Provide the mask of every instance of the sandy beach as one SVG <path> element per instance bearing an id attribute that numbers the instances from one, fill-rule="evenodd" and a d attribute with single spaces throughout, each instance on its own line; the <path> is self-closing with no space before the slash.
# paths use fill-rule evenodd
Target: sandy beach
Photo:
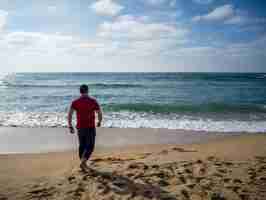
<path id="1" fill-rule="evenodd" d="M 234 199 L 238 200 L 255 199 L 265 200 L 266 194 L 266 134 L 246 134 L 230 136 L 217 136 L 220 134 L 213 134 L 217 137 L 204 137 L 204 139 L 185 144 L 145 144 L 110 147 L 97 147 L 90 163 L 91 170 L 88 174 L 80 171 L 78 165 L 78 158 L 75 150 L 34 154 L 1 154 L 0 159 L 0 199 L 116 199 L 196 199 Z M 139 133 L 146 134 L 155 130 L 139 129 Z M 130 129 L 120 129 L 121 132 L 130 132 Z M 159 134 L 163 136 L 165 130 L 160 130 Z"/>

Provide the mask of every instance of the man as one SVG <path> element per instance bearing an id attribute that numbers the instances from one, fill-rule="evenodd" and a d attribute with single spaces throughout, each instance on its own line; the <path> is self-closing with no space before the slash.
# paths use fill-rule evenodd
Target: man
<path id="1" fill-rule="evenodd" d="M 77 99 L 72 102 L 68 115 L 68 124 L 71 135 L 75 133 L 74 129 L 72 125 L 72 116 L 75 110 L 76 111 L 77 123 L 76 127 L 78 132 L 79 144 L 79 157 L 81 161 L 80 168 L 84 171 L 89 170 L 87 162 L 91 155 L 94 149 L 95 143 L 96 132 L 95 123 L 95 113 L 97 113 L 98 118 L 97 127 L 101 127 L 102 118 L 102 114 L 101 109 L 99 105 L 96 100 L 88 95 L 88 85 L 80 85 L 80 92 L 81 96 Z"/>

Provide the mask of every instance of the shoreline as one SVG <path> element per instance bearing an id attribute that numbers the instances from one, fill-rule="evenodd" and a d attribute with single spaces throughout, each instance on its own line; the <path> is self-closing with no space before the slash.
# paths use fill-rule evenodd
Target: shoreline
<path id="1" fill-rule="evenodd" d="M 130 124 L 120 124 L 119 120 L 114 122 L 114 124 L 110 124 L 110 120 L 105 123 L 107 124 L 103 124 L 102 128 L 129 129 L 151 129 L 174 130 L 194 132 L 205 132 L 230 133 L 237 133 L 241 132 L 246 133 L 266 133 L 265 121 L 229 121 L 209 121 L 203 120 L 199 119 L 188 121 L 177 120 L 167 119 L 156 121 L 147 119 L 145 122 L 133 125 L 136 122 L 128 119 L 125 120 Z M 65 117 L 65 113 L 60 118 L 60 120 L 56 121 L 54 125 L 40 124 L 39 123 L 35 124 L 36 119 L 26 116 L 12 116 L 12 118 L 22 118 L 19 120 L 27 122 L 24 124 L 19 124 L 21 125 L 11 123 L 5 124 L 5 120 L 0 118 L 0 122 L 2 119 L 2 123 L 0 123 L 0 128 L 30 128 L 28 129 L 35 128 L 67 128 Z M 38 117 L 37 116 L 37 121 L 41 122 L 46 120 L 51 117 L 49 113 L 43 119 Z M 26 125 L 29 121 L 33 120 L 34 119 L 34 123 Z M 54 112 L 52 115 L 54 116 Z"/>
<path id="2" fill-rule="evenodd" d="M 182 144 L 204 143 L 204 142 L 221 138 L 242 135 L 255 135 L 266 134 L 264 133 L 254 133 L 244 132 L 246 133 L 234 132 L 229 133 L 219 132 L 193 131 L 183 130 L 164 129 L 150 128 L 97 128 L 96 148 L 113 148 L 117 147 L 143 145 L 151 145 Z M 29 128 L 7 127 L 0 127 L 0 154 L 46 153 L 47 152 L 59 152 L 77 149 L 78 144 L 78 140 L 76 136 L 69 133 L 67 128 Z"/>
<path id="3" fill-rule="evenodd" d="M 203 130 L 185 129 L 166 128 L 148 127 L 108 127 L 102 126 L 99 128 L 96 129 L 127 129 L 132 130 L 136 129 L 151 130 L 171 131 L 184 132 L 190 133 L 194 133 L 199 134 L 197 133 L 206 134 L 210 134 L 208 133 L 217 134 L 260 134 L 266 134 L 266 131 L 209 131 Z M 28 126 L 22 126 L 12 125 L 10 126 L 0 125 L 0 130 L 3 129 L 30 129 L 28 130 L 35 129 L 68 129 L 68 127 L 66 126 L 34 126 L 36 127 Z"/>

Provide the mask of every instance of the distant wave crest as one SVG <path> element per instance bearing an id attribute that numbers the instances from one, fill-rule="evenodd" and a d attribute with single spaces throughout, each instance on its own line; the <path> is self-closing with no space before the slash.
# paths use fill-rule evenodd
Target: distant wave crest
<path id="1" fill-rule="evenodd" d="M 208 104 L 190 105 L 161 104 L 143 104 L 141 103 L 137 104 L 115 104 L 105 105 L 107 111 L 121 111 L 125 110 L 127 111 L 142 112 L 163 113 L 197 113 L 195 112 L 204 113 L 223 113 L 227 112 L 246 113 L 265 113 L 266 115 L 266 107 L 263 105 L 240 105 L 224 104 L 210 103 Z"/>
<path id="2" fill-rule="evenodd" d="M 80 86 L 80 84 L 19 84 L 2 81 L 1 83 L 0 81 L 0 85 L 8 87 L 21 88 L 73 88 L 71 87 L 76 88 Z M 103 88 L 129 88 L 144 87 L 143 85 L 139 84 L 134 84 L 116 83 L 93 83 L 89 84 L 86 84 L 90 87 Z"/>

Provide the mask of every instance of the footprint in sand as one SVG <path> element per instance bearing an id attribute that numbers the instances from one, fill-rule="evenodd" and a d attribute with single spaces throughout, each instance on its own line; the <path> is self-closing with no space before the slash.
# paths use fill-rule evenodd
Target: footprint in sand
<path id="1" fill-rule="evenodd" d="M 46 188 L 37 188 L 28 192 L 29 195 L 34 198 L 44 198 L 49 197 L 53 195 L 55 191 L 55 187 L 50 187 Z"/>
<path id="2" fill-rule="evenodd" d="M 249 168 L 248 171 L 248 176 L 250 180 L 250 183 L 254 182 L 257 176 L 257 173 L 255 169 L 253 168 Z"/>
<path id="3" fill-rule="evenodd" d="M 76 177 L 74 176 L 70 176 L 67 178 L 69 183 L 71 184 L 75 182 Z"/>
<path id="4" fill-rule="evenodd" d="M 233 183 L 240 184 L 244 183 L 243 182 L 242 180 L 235 178 L 237 179 L 233 179 Z"/>
<path id="5" fill-rule="evenodd" d="M 162 151 L 157 154 L 159 155 L 166 155 L 170 152 L 167 150 L 162 150 Z"/>
<path id="6" fill-rule="evenodd" d="M 230 178 L 224 178 L 223 181 L 224 183 L 228 183 L 231 182 L 232 179 Z"/>
<path id="7" fill-rule="evenodd" d="M 225 174 L 229 171 L 227 169 L 223 168 L 218 168 L 217 171 L 223 174 Z"/>
<path id="8" fill-rule="evenodd" d="M 264 166 L 260 166 L 257 171 L 260 173 L 265 172 L 266 172 L 266 166 L 262 165 Z"/>
<path id="9" fill-rule="evenodd" d="M 81 197 L 82 195 L 85 191 L 83 184 L 79 184 L 75 190 L 74 192 L 74 196 L 77 197 Z"/>
<path id="10" fill-rule="evenodd" d="M 135 160 L 140 159 L 145 159 L 153 154 L 151 153 L 142 153 L 144 154 L 140 154 L 137 158 L 136 156 Z"/>
<path id="11" fill-rule="evenodd" d="M 193 172 L 192 170 L 193 176 L 197 177 L 201 177 L 206 175 L 207 165 L 205 163 L 201 162 L 198 162 L 194 164 L 193 167 Z"/>
<path id="12" fill-rule="evenodd" d="M 230 167 L 231 167 L 235 164 L 229 161 L 225 161 L 223 162 L 222 162 L 225 166 Z"/>
<path id="13" fill-rule="evenodd" d="M 172 149 L 173 151 L 184 152 L 197 152 L 197 150 L 191 149 L 186 149 L 178 147 L 173 147 Z"/>
<path id="14" fill-rule="evenodd" d="M 190 195 L 188 191 L 185 189 L 183 189 L 180 191 L 182 195 L 185 199 L 190 199 Z"/>
<path id="15" fill-rule="evenodd" d="M 60 186 L 56 183 L 54 188 L 47 184 L 38 185 L 30 190 L 27 194 L 27 199 L 65 199 L 63 197 L 68 197 L 68 199 L 107 199 L 149 199 L 160 200 L 158 199 L 169 200 L 179 199 L 188 200 L 200 200 L 204 199 L 217 200 L 252 200 L 254 196 L 259 200 L 264 200 L 266 195 L 266 166 L 263 162 L 264 158 L 257 158 L 251 162 L 241 162 L 240 166 L 237 162 L 221 160 L 215 157 L 209 157 L 208 159 L 185 161 L 177 161 L 169 163 L 150 165 L 143 161 L 139 162 L 134 161 L 130 162 L 122 163 L 120 167 L 109 169 L 114 171 L 102 172 L 103 168 L 100 167 L 105 163 L 99 163 L 98 167 L 93 166 L 94 173 L 78 173 L 78 170 L 66 177 Z M 116 161 L 120 162 L 119 158 L 113 157 L 109 158 L 100 159 L 99 162 L 111 162 Z M 2 198 L 0 194 L 0 200 L 7 200 Z M 234 175 L 235 172 L 242 172 L 238 174 Z M 239 175 L 245 173 L 243 177 Z"/>
<path id="16" fill-rule="evenodd" d="M 134 162 L 136 163 L 132 163 L 128 165 L 128 169 L 137 169 L 146 170 L 150 167 L 149 166 L 141 162 Z"/>
<path id="17" fill-rule="evenodd" d="M 217 160 L 217 158 L 213 156 L 210 156 L 208 157 L 207 158 L 208 161 L 213 161 Z"/>
<path id="18" fill-rule="evenodd" d="M 123 159 L 119 157 L 108 157 L 104 158 L 95 158 L 91 160 L 93 163 L 105 162 L 108 163 L 115 163 L 113 164 L 118 163 L 122 163 L 128 161 L 136 160 L 135 158 L 131 158 Z"/>
<path id="19" fill-rule="evenodd" d="M 255 160 L 256 159 L 259 161 L 266 162 L 266 157 L 262 156 L 255 156 Z"/>

